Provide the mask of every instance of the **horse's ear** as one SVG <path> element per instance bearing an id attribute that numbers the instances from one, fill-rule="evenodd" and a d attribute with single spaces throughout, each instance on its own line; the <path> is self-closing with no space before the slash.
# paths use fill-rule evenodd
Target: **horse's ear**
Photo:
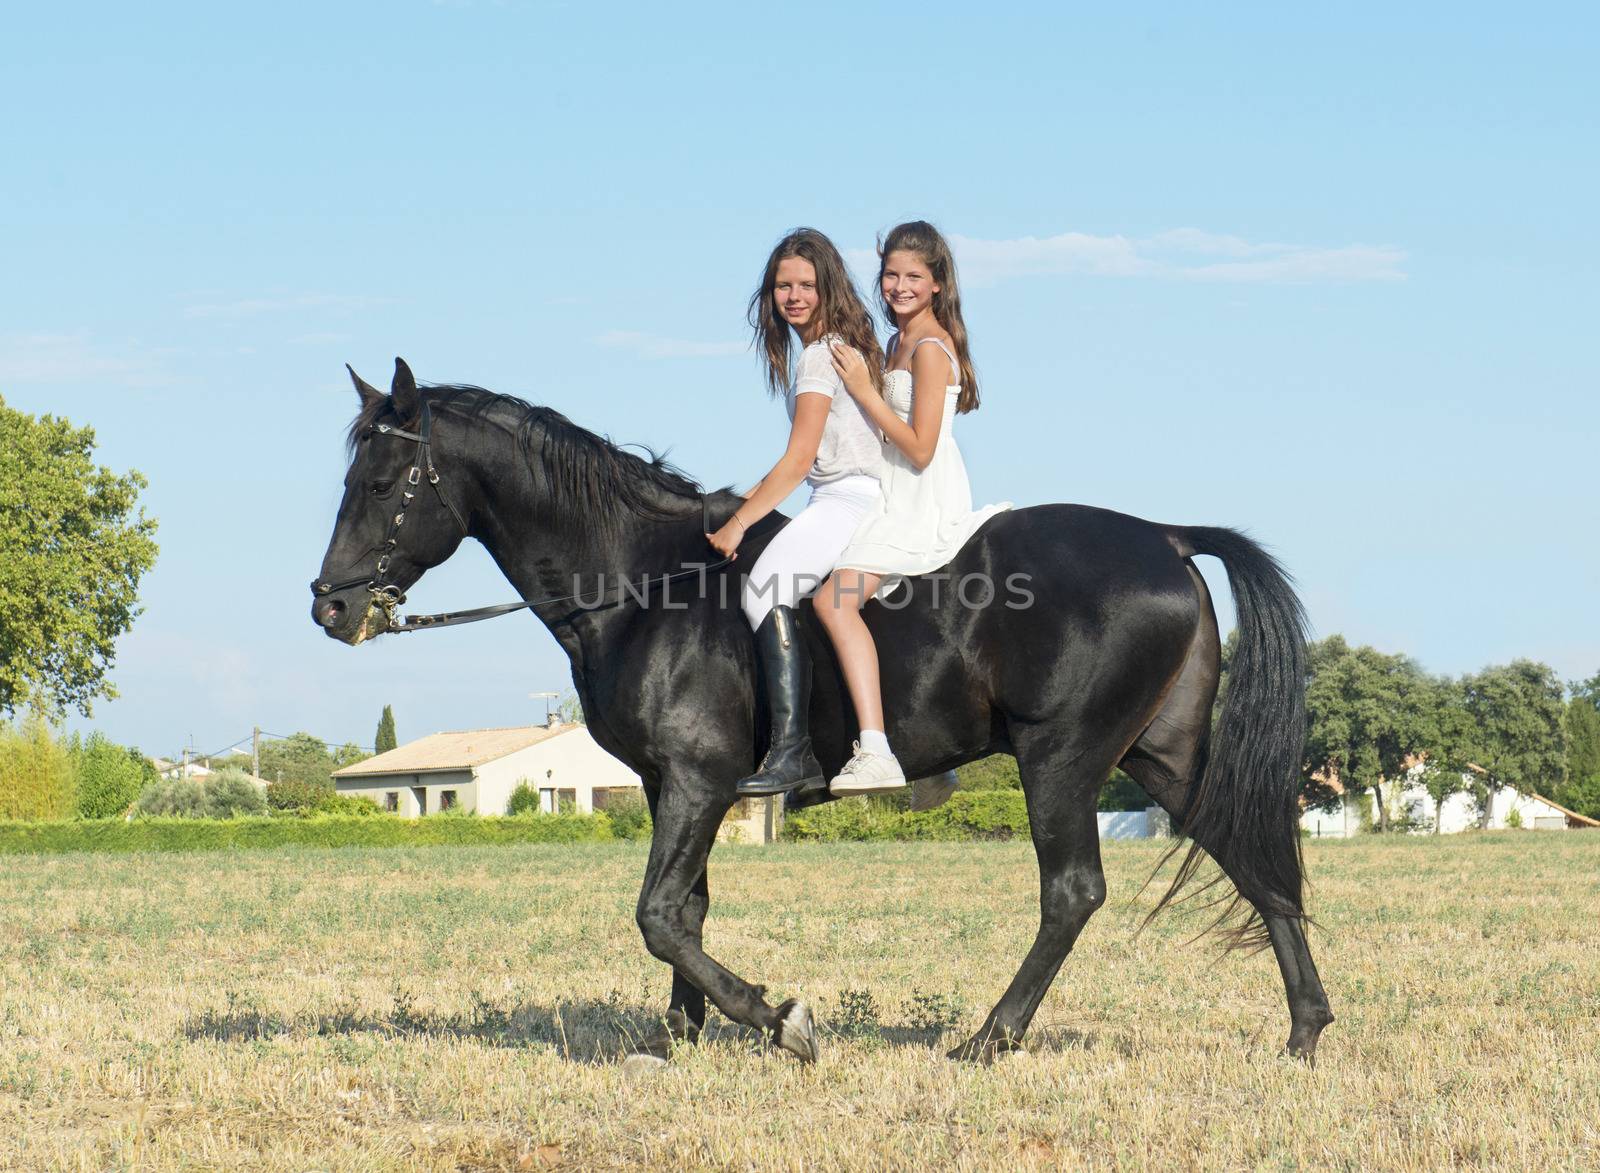
<path id="1" fill-rule="evenodd" d="M 403 421 L 414 420 L 420 408 L 420 397 L 414 375 L 402 358 L 396 357 L 394 374 L 391 391 L 395 409 Z"/>
<path id="2" fill-rule="evenodd" d="M 355 388 L 361 399 L 364 407 L 374 402 L 385 398 L 382 392 L 373 387 L 358 375 L 349 364 L 345 364 Z"/>

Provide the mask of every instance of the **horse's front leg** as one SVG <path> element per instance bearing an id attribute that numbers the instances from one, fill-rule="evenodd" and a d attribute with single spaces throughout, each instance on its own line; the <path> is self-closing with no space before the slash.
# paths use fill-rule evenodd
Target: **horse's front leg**
<path id="1" fill-rule="evenodd" d="M 763 989 L 746 982 L 706 954 L 701 944 L 707 860 L 718 828 L 733 800 L 732 785 L 720 786 L 704 774 L 675 769 L 664 778 L 656 806 L 651 852 L 637 910 L 637 920 L 649 952 L 674 968 L 674 1006 L 685 986 L 704 993 L 730 1020 L 765 1031 L 777 1044 L 809 1063 L 817 1058 L 815 1034 L 810 1012 L 803 1004 L 792 1000 L 774 1008 L 765 1001 Z"/>
<path id="2" fill-rule="evenodd" d="M 632 1042 L 628 1048 L 631 1054 L 666 1060 L 670 1058 L 673 1048 L 681 1043 L 696 1044 L 704 1027 L 706 1015 L 706 998 L 704 993 L 678 969 L 673 968 L 669 1007 L 659 1024 L 648 1034 Z M 691 888 L 690 898 L 685 909 L 685 923 L 697 945 L 701 942 L 703 925 L 709 902 L 707 875 L 703 870 L 698 882 Z"/>

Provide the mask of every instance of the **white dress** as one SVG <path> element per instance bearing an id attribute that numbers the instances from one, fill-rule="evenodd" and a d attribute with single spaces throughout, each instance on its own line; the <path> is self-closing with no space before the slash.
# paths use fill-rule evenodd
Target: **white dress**
<path id="1" fill-rule="evenodd" d="M 894 588 L 901 577 L 927 573 L 946 565 L 979 527 L 992 516 L 1013 506 L 1008 501 L 973 509 L 969 478 L 952 430 L 960 389 L 959 382 L 947 386 L 939 435 L 931 461 L 919 471 L 893 443 L 883 440 L 882 499 L 863 519 L 838 560 L 837 566 L 886 576 L 874 597 L 881 598 Z M 913 404 L 913 377 L 909 370 L 891 370 L 885 373 L 885 399 L 897 416 L 909 423 Z M 931 342 L 940 347 L 950 359 L 953 378 L 959 379 L 959 365 L 942 341 L 927 337 L 915 345 Z"/>

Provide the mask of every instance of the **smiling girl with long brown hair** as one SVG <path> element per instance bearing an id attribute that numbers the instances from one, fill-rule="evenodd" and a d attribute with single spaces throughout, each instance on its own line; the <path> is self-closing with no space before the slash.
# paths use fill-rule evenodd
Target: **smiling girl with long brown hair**
<path id="1" fill-rule="evenodd" d="M 855 754 L 829 786 L 836 795 L 860 794 L 901 788 L 907 783 L 887 739 L 880 686 L 877 648 L 860 612 L 867 600 L 888 593 L 902 577 L 927 573 L 946 565 L 985 520 L 1010 506 L 1009 501 L 974 510 L 966 469 L 951 429 L 955 415 L 977 409 L 979 394 L 962 313 L 954 258 L 944 237 L 926 221 L 914 221 L 892 228 L 880 246 L 879 288 L 885 311 L 898 328 L 889 345 L 881 395 L 872 354 L 841 343 L 833 345 L 834 363 L 847 391 L 885 436 L 882 498 L 841 552 L 837 569 L 816 595 L 816 613 L 834 643 L 861 728 Z"/>
<path id="2" fill-rule="evenodd" d="M 861 520 L 880 504 L 879 473 L 883 458 L 880 438 L 860 400 L 847 393 L 829 346 L 836 342 L 868 357 L 867 396 L 882 384 L 881 355 L 870 314 L 855 291 L 841 255 L 825 235 L 802 227 L 782 238 L 769 257 L 747 312 L 771 393 L 784 395 L 792 429 L 783 455 L 709 541 L 722 554 L 733 557 L 746 532 L 804 481 L 812 487 L 808 504 L 771 539 L 746 578 L 741 604 L 756 637 L 759 665 L 765 681 L 771 727 L 769 749 L 756 773 L 739 783 L 741 795 L 775 794 L 826 782 L 812 750 L 807 717 L 812 670 L 803 636 L 796 631 L 794 607 L 831 573 Z M 791 348 L 796 340 L 802 346 L 791 373 Z"/>

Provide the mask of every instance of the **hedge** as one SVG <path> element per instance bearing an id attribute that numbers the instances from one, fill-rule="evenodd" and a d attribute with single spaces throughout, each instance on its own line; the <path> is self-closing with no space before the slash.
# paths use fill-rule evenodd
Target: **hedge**
<path id="1" fill-rule="evenodd" d="M 1025 798 L 1019 790 L 989 790 L 985 791 L 957 791 L 945 804 L 930 811 L 912 813 L 869 799 L 863 802 L 838 801 L 792 813 L 785 819 L 785 838 L 816 841 L 1005 839 L 1029 835 Z"/>
<path id="2" fill-rule="evenodd" d="M 617 838 L 605 813 L 546 816 L 399 819 L 394 817 L 318 816 L 303 818 L 246 817 L 233 819 L 153 818 L 86 820 L 70 822 L 0 822 L 0 854 L 73 852 L 196 851 L 287 846 L 342 847 L 398 847 L 606 841 Z"/>

